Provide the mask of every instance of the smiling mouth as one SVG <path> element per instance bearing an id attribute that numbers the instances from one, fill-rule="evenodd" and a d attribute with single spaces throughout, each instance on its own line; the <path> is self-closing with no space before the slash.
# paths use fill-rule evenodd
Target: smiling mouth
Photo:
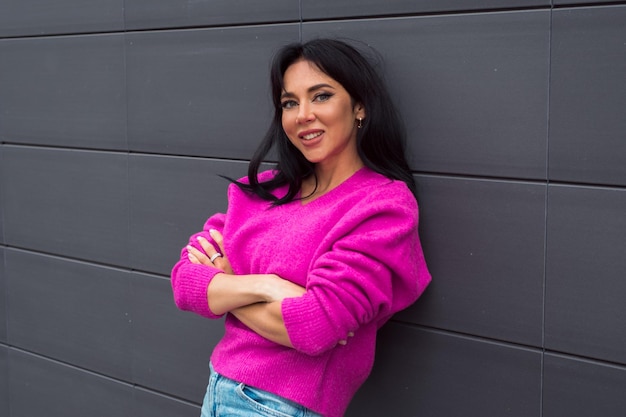
<path id="1" fill-rule="evenodd" d="M 307 141 L 311 140 L 322 135 L 323 133 L 323 131 L 319 131 L 319 132 L 310 133 L 305 135 L 301 135 L 300 138 Z"/>

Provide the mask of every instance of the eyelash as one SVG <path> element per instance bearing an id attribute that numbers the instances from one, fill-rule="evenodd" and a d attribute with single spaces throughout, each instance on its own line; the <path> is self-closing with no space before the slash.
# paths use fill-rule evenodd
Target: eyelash
<path id="1" fill-rule="evenodd" d="M 334 94 L 328 93 L 318 93 L 313 97 L 313 101 L 324 102 L 330 99 L 333 95 Z M 282 102 L 281 103 L 281 107 L 284 109 L 289 109 L 293 108 L 297 106 L 297 102 L 294 100 L 286 100 Z"/>
<path id="2" fill-rule="evenodd" d="M 320 93 L 315 96 L 314 95 L 314 100 L 322 101 L 322 102 L 326 101 L 332 97 L 332 94 L 328 93 Z M 325 98 L 321 100 L 317 100 L 321 98 L 321 97 L 325 97 Z"/>

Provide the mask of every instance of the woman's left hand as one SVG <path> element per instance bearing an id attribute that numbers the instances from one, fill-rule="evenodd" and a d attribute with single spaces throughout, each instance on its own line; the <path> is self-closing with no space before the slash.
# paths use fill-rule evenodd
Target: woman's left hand
<path id="1" fill-rule="evenodd" d="M 233 274 L 233 270 L 225 252 L 223 240 L 223 236 L 216 230 L 210 230 L 209 233 L 218 246 L 217 250 L 207 239 L 198 235 L 197 240 L 204 252 L 197 249 L 191 245 L 187 245 L 188 259 L 195 264 L 201 264 L 215 267 L 222 270 L 227 274 Z"/>

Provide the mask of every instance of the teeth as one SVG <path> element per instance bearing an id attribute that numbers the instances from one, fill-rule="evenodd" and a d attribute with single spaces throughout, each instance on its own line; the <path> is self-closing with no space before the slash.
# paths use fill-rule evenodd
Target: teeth
<path id="1" fill-rule="evenodd" d="M 305 134 L 302 138 L 306 140 L 310 140 L 319 136 L 324 132 L 315 132 L 317 133 L 313 133 L 306 135 Z"/>

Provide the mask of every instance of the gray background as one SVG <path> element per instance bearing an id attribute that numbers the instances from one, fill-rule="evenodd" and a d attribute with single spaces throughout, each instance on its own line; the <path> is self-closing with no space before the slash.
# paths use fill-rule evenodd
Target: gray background
<path id="1" fill-rule="evenodd" d="M 420 301 L 394 318 L 380 333 L 377 360 L 372 376 L 354 399 L 347 416 L 443 416 L 596 417 L 623 416 L 626 409 L 626 51 L 626 2 L 519 0 L 359 1 L 336 0 L 192 1 L 156 0 L 3 0 L 0 9 L 0 416 L 197 416 L 207 378 L 207 359 L 223 325 L 175 310 L 167 276 L 189 234 L 201 228 L 206 216 L 225 208 L 225 182 L 216 175 L 241 176 L 269 118 L 268 59 L 276 49 L 287 42 L 324 35 L 358 40 L 382 52 L 389 87 L 406 121 L 421 210 L 421 235 L 434 281 Z"/>

